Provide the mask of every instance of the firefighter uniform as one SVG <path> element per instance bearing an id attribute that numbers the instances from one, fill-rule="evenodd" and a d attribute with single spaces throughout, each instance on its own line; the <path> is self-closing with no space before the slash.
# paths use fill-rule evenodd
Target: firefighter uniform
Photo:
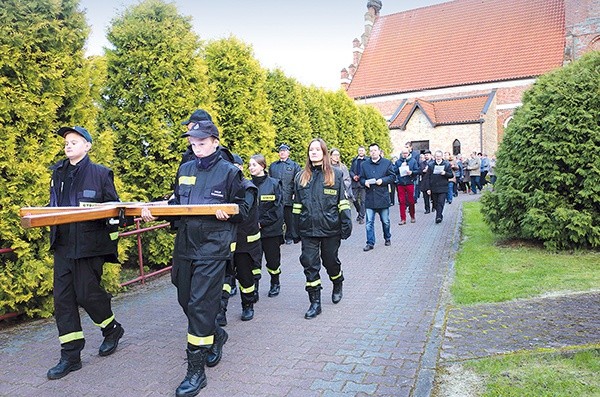
<path id="1" fill-rule="evenodd" d="M 227 262 L 231 260 L 236 238 L 236 224 L 247 217 L 248 209 L 244 202 L 244 191 L 241 171 L 229 162 L 222 158 L 218 150 L 209 156 L 185 163 L 179 169 L 174 198 L 170 203 L 186 205 L 201 204 L 215 204 L 234 203 L 239 205 L 240 213 L 231 217 L 228 221 L 222 221 L 213 216 L 184 216 L 179 219 L 173 257 L 172 280 L 178 291 L 178 300 L 188 319 L 188 345 L 192 348 L 212 346 L 216 332 L 221 336 L 225 332 L 216 326 L 215 319 L 220 309 L 220 300 Z"/>
<path id="2" fill-rule="evenodd" d="M 266 268 L 271 277 L 270 284 L 269 297 L 277 296 L 280 291 L 281 257 L 280 248 L 284 241 L 283 236 L 283 228 L 284 220 L 283 214 L 282 185 L 280 181 L 267 175 L 262 176 L 253 176 L 252 181 L 258 188 L 259 208 L 258 208 L 262 250 L 266 261 Z M 258 273 L 260 274 L 260 260 L 259 262 Z"/>
<path id="3" fill-rule="evenodd" d="M 258 226 L 257 188 L 249 180 L 243 179 L 243 187 L 245 191 L 245 204 L 250 210 L 247 218 L 238 226 L 233 261 L 229 261 L 226 272 L 225 280 L 221 297 L 221 310 L 217 317 L 217 324 L 223 326 L 227 324 L 226 314 L 231 288 L 237 278 L 240 285 L 240 293 L 243 309 L 241 319 L 244 321 L 252 320 L 254 313 L 253 305 L 255 302 L 255 281 L 252 270 L 256 267 L 256 262 L 260 262 L 262 254 L 260 243 L 260 232 Z"/>
<path id="4" fill-rule="evenodd" d="M 54 256 L 54 286 L 53 290 L 55 315 L 61 346 L 61 362 L 77 364 L 80 369 L 80 354 L 85 344 L 78 307 L 83 307 L 95 324 L 100 327 L 105 338 L 112 339 L 110 349 L 106 350 L 104 342 L 99 351 L 99 355 L 109 355 L 115 350 L 119 339 L 123 334 L 123 328 L 116 320 L 111 308 L 111 297 L 100 285 L 104 262 L 117 262 L 117 233 L 116 226 L 110 226 L 105 219 L 60 225 L 51 227 L 50 238 L 50 246 Z M 104 166 L 93 163 L 86 154 L 75 166 L 67 159 L 59 162 L 51 167 L 52 171 L 49 206 L 54 207 L 82 206 L 88 203 L 99 203 L 119 200 L 114 184 L 112 171 Z M 49 379 L 57 379 L 78 368 L 65 366 L 60 364 L 48 372 Z M 90 134 L 80 126 L 75 130 L 69 127 L 59 130 L 59 136 L 71 132 Z"/>
<path id="5" fill-rule="evenodd" d="M 300 183 L 301 172 L 295 179 L 294 201 L 293 210 L 297 226 L 298 236 L 302 242 L 302 250 L 300 258 L 306 279 L 306 287 L 311 305 L 304 317 L 312 318 L 321 312 L 320 290 L 322 289 L 319 271 L 322 263 L 334 285 L 332 299 L 334 303 L 338 303 L 341 298 L 341 288 L 344 278 L 338 255 L 340 240 L 348 238 L 351 233 L 352 225 L 349 201 L 346 196 L 342 172 L 334 167 L 333 171 L 335 176 L 333 186 L 325 186 L 322 166 L 313 166 L 311 179 L 304 187 Z"/>

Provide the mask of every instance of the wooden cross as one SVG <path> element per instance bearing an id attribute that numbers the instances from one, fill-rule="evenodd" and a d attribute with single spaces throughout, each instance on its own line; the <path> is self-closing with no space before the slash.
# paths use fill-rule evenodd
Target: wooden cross
<path id="1" fill-rule="evenodd" d="M 124 217 L 140 217 L 143 207 L 151 207 L 152 216 L 182 216 L 215 215 L 217 210 L 221 210 L 230 215 L 239 214 L 239 208 L 237 204 L 210 204 L 188 205 L 169 205 L 165 202 L 145 203 L 128 203 L 112 202 L 110 203 L 88 203 L 92 206 L 78 207 L 24 207 L 20 209 L 21 224 L 23 228 L 50 226 L 85 221 Z"/>

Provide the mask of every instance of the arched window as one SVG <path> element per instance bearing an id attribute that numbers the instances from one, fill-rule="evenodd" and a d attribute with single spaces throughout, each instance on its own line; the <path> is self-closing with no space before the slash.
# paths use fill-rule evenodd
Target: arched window
<path id="1" fill-rule="evenodd" d="M 453 149 L 452 148 L 454 157 L 455 156 L 461 153 L 461 144 L 459 140 L 457 139 L 455 139 L 452 145 Z"/>

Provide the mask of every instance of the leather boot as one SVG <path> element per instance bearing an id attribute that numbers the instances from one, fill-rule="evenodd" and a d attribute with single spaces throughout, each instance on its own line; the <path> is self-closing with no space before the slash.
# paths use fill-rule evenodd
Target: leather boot
<path id="1" fill-rule="evenodd" d="M 311 319 L 315 317 L 322 312 L 321 305 L 321 294 L 320 289 L 315 289 L 317 290 L 312 290 L 308 291 L 309 297 L 311 304 L 308 310 L 305 314 L 305 319 Z"/>
<path id="2" fill-rule="evenodd" d="M 48 370 L 47 374 L 47 378 L 51 380 L 60 379 L 67 375 L 71 372 L 76 371 L 82 368 L 82 364 L 80 360 L 78 361 L 72 362 L 65 359 L 61 358 L 58 364 L 52 368 Z"/>
<path id="3" fill-rule="evenodd" d="M 117 349 L 120 338 L 124 335 L 124 330 L 120 323 L 115 322 L 114 328 L 104 338 L 103 342 L 99 348 L 99 356 L 107 356 L 113 353 Z"/>
<path id="4" fill-rule="evenodd" d="M 252 303 L 242 304 L 242 311 L 241 320 L 244 321 L 248 321 L 253 319 L 254 313 L 253 305 Z"/>
<path id="5" fill-rule="evenodd" d="M 341 301 L 343 295 L 342 290 L 342 282 L 338 282 L 333 284 L 332 301 L 335 305 Z"/>
<path id="6" fill-rule="evenodd" d="M 222 352 L 223 346 L 226 342 L 228 338 L 227 332 L 219 327 L 218 326 L 214 337 L 214 341 L 212 345 L 209 350 L 208 355 L 206 359 L 206 366 L 213 367 L 217 365 L 220 361 L 222 357 Z"/>
<path id="7" fill-rule="evenodd" d="M 196 396 L 202 388 L 204 388 L 207 384 L 207 379 L 205 373 L 205 363 L 208 353 L 208 348 L 201 348 L 197 350 L 191 350 L 187 349 L 186 353 L 187 353 L 188 364 L 187 373 L 184 379 L 176 390 L 176 397 L 189 397 Z"/>
<path id="8" fill-rule="evenodd" d="M 280 291 L 280 285 L 279 274 L 272 274 L 271 277 L 270 289 L 268 293 L 268 297 L 274 297 L 279 295 Z"/>

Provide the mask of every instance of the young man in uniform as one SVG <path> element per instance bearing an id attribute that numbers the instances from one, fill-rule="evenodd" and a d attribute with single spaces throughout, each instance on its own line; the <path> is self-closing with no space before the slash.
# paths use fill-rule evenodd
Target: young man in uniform
<path id="1" fill-rule="evenodd" d="M 182 216 L 178 221 L 178 226 L 173 257 L 172 282 L 177 288 L 179 303 L 188 319 L 187 353 L 188 365 L 187 374 L 176 391 L 176 396 L 195 396 L 207 383 L 205 372 L 205 365 L 211 367 L 216 365 L 221 361 L 223 347 L 229 336 L 216 322 L 216 317 L 220 309 L 220 301 L 227 262 L 233 259 L 232 253 L 236 239 L 237 225 L 248 217 L 249 209 L 245 203 L 245 193 L 242 181 L 243 177 L 241 171 L 230 162 L 222 158 L 219 148 L 219 131 L 211 121 L 203 120 L 195 123 L 182 137 L 187 137 L 197 159 L 185 163 L 179 169 L 173 198 L 169 203 L 177 205 L 216 204 L 234 203 L 239 205 L 239 214 L 232 216 L 221 210 L 217 210 L 214 216 Z M 150 207 L 142 210 L 142 218 L 146 221 L 157 220 L 152 216 Z"/>
<path id="2" fill-rule="evenodd" d="M 109 226 L 105 219 L 59 225 L 51 227 L 50 246 L 54 253 L 54 302 L 55 316 L 61 344 L 61 357 L 59 363 L 47 372 L 48 379 L 59 379 L 82 367 L 80 354 L 85 344 L 78 307 L 82 306 L 95 324 L 101 328 L 104 340 L 99 349 L 99 356 L 108 356 L 116 350 L 119 340 L 124 335 L 124 329 L 116 320 L 111 308 L 111 297 L 100 285 L 104 262 L 117 262 L 117 235 L 116 226 Z M 113 173 L 110 169 L 92 162 L 87 154 L 92 145 L 92 137 L 85 128 L 79 126 L 59 128 L 57 134 L 64 138 L 66 159 L 59 162 L 52 167 L 50 207 L 82 206 L 86 203 L 97 203 L 119 201 L 113 179 Z"/>

